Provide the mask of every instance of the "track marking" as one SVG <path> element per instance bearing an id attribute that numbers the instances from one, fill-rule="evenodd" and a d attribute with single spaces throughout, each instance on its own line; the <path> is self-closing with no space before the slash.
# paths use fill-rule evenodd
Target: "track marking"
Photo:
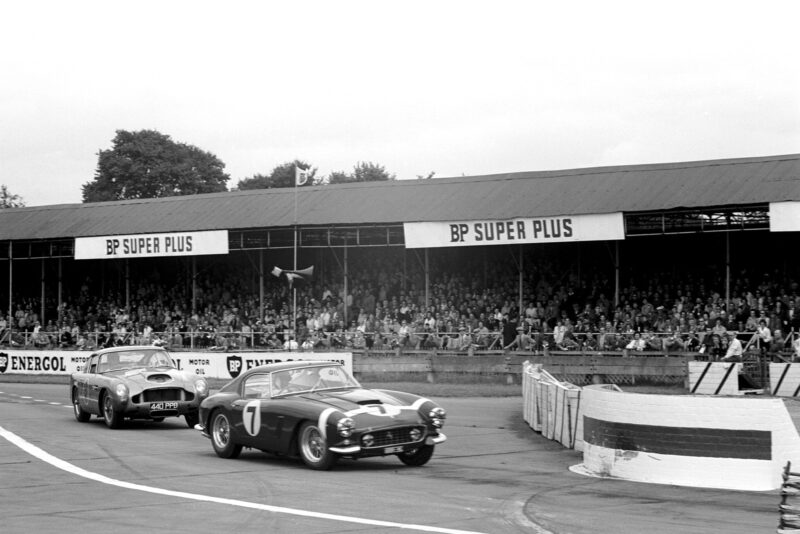
<path id="1" fill-rule="evenodd" d="M 400 523 L 309 511 L 204 495 L 170 490 L 127 482 L 118 480 L 86 470 L 56 457 L 0 426 L 0 436 L 29 454 L 55 467 L 70 473 L 98 482 L 127 489 L 162 495 L 227 505 L 292 515 L 375 526 L 447 534 L 483 534 L 477 532 L 422 525 Z"/>

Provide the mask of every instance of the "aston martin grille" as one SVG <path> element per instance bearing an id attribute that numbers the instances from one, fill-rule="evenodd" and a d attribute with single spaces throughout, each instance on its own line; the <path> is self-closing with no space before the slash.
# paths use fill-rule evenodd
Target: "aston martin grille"
<path id="1" fill-rule="evenodd" d="M 179 388 L 164 388 L 160 389 L 149 389 L 144 391 L 139 395 L 133 398 L 134 402 L 148 402 L 171 401 L 190 401 L 194 399 L 194 394 Z"/>

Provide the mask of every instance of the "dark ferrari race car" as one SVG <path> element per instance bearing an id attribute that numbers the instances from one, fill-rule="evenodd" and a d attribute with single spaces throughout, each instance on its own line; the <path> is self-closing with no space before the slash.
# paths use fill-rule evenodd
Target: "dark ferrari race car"
<path id="1" fill-rule="evenodd" d="M 256 367 L 243 373 L 201 403 L 199 423 L 196 428 L 209 438 L 217 455 L 224 458 L 236 458 L 244 446 L 282 455 L 299 456 L 308 467 L 321 470 L 331 468 L 339 457 L 356 458 L 394 455 L 409 466 L 421 466 L 429 461 L 436 445 L 445 441 L 446 437 L 441 431 L 446 415 L 445 410 L 433 401 L 411 394 L 394 391 L 364 389 L 339 363 L 327 361 L 292 361 Z"/>

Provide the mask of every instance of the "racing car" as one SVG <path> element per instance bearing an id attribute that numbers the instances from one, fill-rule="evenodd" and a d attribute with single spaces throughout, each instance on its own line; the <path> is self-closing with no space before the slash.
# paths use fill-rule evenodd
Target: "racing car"
<path id="1" fill-rule="evenodd" d="M 155 346 L 121 346 L 101 350 L 91 355 L 80 371 L 72 374 L 70 378 L 70 392 L 75 418 L 80 422 L 88 422 L 93 414 L 102 417 L 109 428 L 120 428 L 125 418 L 161 421 L 167 416 L 183 416 L 188 426 L 193 428 L 199 421 L 198 413 L 201 401 L 207 397 L 209 390 L 206 380 L 191 373 L 177 369 L 169 354 L 165 349 Z"/>
<path id="2" fill-rule="evenodd" d="M 215 453 L 222 458 L 237 458 L 244 447 L 281 455 L 298 456 L 307 467 L 318 470 L 329 470 L 339 458 L 359 458 L 381 456 L 395 456 L 407 466 L 422 466 L 430 460 L 436 446 L 447 440 L 442 430 L 446 417 L 446 411 L 433 401 L 412 394 L 394 391 L 365 389 L 349 374 L 341 363 L 328 361 L 291 361 L 254 367 L 239 375 L 201 403 L 197 429 L 210 440 Z"/>

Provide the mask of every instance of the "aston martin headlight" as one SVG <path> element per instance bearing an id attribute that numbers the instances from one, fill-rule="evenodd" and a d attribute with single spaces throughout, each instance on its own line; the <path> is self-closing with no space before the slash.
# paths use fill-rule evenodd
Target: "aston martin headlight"
<path id="1" fill-rule="evenodd" d="M 115 392 L 118 398 L 122 402 L 127 402 L 129 394 L 129 389 L 124 383 L 120 383 L 116 385 Z"/>
<path id="2" fill-rule="evenodd" d="M 429 417 L 431 418 L 431 422 L 434 427 L 441 428 L 444 424 L 446 417 L 446 412 L 442 407 L 437 407 L 432 409 L 429 413 Z"/>
<path id="3" fill-rule="evenodd" d="M 372 447 L 374 444 L 374 436 L 371 434 L 366 434 L 362 436 L 362 443 L 364 447 Z"/>
<path id="4" fill-rule="evenodd" d="M 208 385 L 205 379 L 200 378 L 196 381 L 194 385 L 196 391 L 198 395 L 203 396 L 208 392 Z"/>
<path id="5" fill-rule="evenodd" d="M 339 435 L 343 437 L 347 437 L 351 436 L 352 432 L 355 427 L 355 423 L 353 419 L 348 417 L 340 419 L 337 423 L 337 431 Z"/>

